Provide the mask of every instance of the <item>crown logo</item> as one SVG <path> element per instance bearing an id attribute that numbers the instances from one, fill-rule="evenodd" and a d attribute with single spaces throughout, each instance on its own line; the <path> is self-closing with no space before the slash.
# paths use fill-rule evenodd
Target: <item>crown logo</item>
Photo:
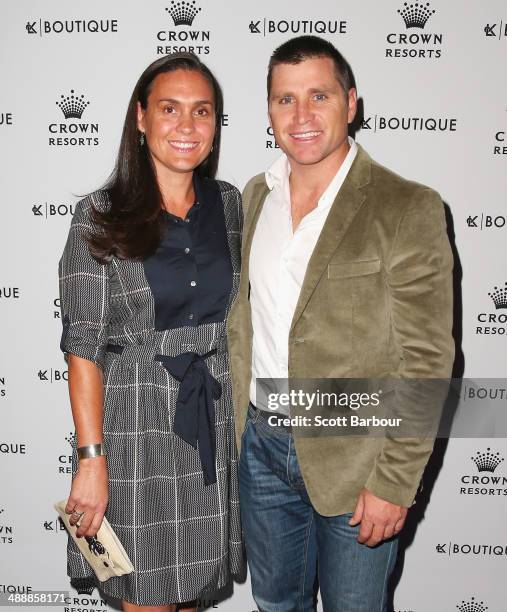
<path id="1" fill-rule="evenodd" d="M 68 437 L 67 435 L 65 438 L 65 439 L 69 444 L 72 447 L 74 444 L 76 440 L 76 436 L 75 432 L 70 432 Z"/>
<path id="2" fill-rule="evenodd" d="M 485 612 L 489 608 L 482 602 L 477 602 L 473 596 L 467 603 L 463 600 L 461 604 L 456 606 L 460 612 Z"/>
<path id="3" fill-rule="evenodd" d="M 175 0 L 171 0 L 171 7 L 165 9 L 171 16 L 175 26 L 183 25 L 187 25 L 191 26 L 196 16 L 201 10 L 201 8 L 195 6 L 196 4 L 195 0 L 188 2 L 184 0 L 176 2 Z"/>
<path id="4" fill-rule="evenodd" d="M 475 457 L 471 457 L 472 461 L 476 464 L 479 472 L 489 472 L 493 473 L 496 469 L 500 463 L 504 461 L 504 458 L 500 457 L 500 452 L 493 453 L 489 447 L 488 447 L 486 452 L 482 453 L 478 450 Z"/>
<path id="5" fill-rule="evenodd" d="M 61 100 L 56 102 L 56 105 L 60 107 L 66 119 L 73 118 L 81 119 L 83 112 L 90 103 L 90 102 L 84 100 L 84 95 L 79 96 L 75 95 L 75 91 L 71 90 L 68 96 L 61 95 Z"/>
<path id="6" fill-rule="evenodd" d="M 494 287 L 493 291 L 488 293 L 489 297 L 493 300 L 496 309 L 507 309 L 507 281 L 503 288 Z"/>
<path id="7" fill-rule="evenodd" d="M 424 5 L 419 3 L 412 3 L 404 2 L 404 8 L 397 11 L 404 20 L 407 28 L 424 28 L 427 21 L 435 12 L 435 10 L 431 10 L 428 2 Z"/>

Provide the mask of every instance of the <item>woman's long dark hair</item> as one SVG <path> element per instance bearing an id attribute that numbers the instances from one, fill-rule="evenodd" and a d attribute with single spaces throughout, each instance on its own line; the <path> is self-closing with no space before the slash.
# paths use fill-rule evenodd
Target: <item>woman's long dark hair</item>
<path id="1" fill-rule="evenodd" d="M 214 96 L 216 127 L 211 154 L 196 169 L 199 176 L 213 178 L 217 170 L 219 157 L 223 103 L 221 88 L 211 71 L 193 53 L 175 53 L 156 60 L 148 66 L 139 79 L 134 89 L 128 106 L 115 167 L 110 177 L 104 187 L 109 193 L 111 204 L 108 210 L 93 209 L 92 218 L 98 230 L 88 237 L 91 252 L 98 261 L 105 263 L 113 257 L 125 258 L 141 260 L 153 253 L 159 244 L 162 219 L 161 212 L 162 199 L 156 176 L 155 169 L 147 145 L 140 146 L 140 134 L 137 128 L 137 102 L 145 110 L 153 81 L 160 74 L 181 69 L 199 72 L 207 79 L 211 86 Z"/>

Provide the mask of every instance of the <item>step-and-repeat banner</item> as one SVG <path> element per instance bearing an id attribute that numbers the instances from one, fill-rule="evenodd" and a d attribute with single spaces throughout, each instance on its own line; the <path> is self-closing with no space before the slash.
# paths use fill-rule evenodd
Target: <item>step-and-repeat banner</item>
<path id="1" fill-rule="evenodd" d="M 355 2 L 285 0 L 246 2 L 219 0 L 122 0 L 75 2 L 31 0 L 0 6 L 0 146 L 1 206 L 0 243 L 0 594 L 68 590 L 65 549 L 67 540 L 51 503 L 69 494 L 71 441 L 74 430 L 68 399 L 66 366 L 59 349 L 61 326 L 56 270 L 77 200 L 103 183 L 113 166 L 128 100 L 138 76 L 151 61 L 172 51 L 194 51 L 214 70 L 224 89 L 223 142 L 219 176 L 242 188 L 250 176 L 264 170 L 279 153 L 267 120 L 265 81 L 268 58 L 275 47 L 295 34 L 317 34 L 333 42 L 352 64 L 362 105 L 362 118 L 355 137 L 375 159 L 404 176 L 437 188 L 446 204 L 450 232 L 455 246 L 457 374 L 488 379 L 504 377 L 507 330 L 506 209 L 507 177 L 507 6 L 504 0 L 419 0 L 366 0 Z M 478 437 L 440 441 L 427 471 L 425 485 L 404 534 L 394 584 L 394 610 L 417 612 L 504 612 L 506 608 L 507 533 L 505 527 L 507 492 L 507 440 Z M 200 603 L 222 612 L 255 611 L 248 580 Z M 67 600 L 51 609 L 73 612 L 100 612 L 116 609 L 96 592 L 90 598 L 70 590 Z M 503 385 L 485 382 L 475 393 L 507 399 Z M 61 101 L 73 95 L 80 101 L 78 111 L 69 115 Z"/>

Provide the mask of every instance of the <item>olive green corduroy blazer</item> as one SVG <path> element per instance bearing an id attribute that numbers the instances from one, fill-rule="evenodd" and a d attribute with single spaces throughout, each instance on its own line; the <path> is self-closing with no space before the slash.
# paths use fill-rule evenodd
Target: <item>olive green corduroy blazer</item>
<path id="1" fill-rule="evenodd" d="M 447 235 L 443 204 L 438 194 L 430 188 L 404 179 L 377 163 L 359 146 L 355 160 L 333 204 L 309 262 L 292 322 L 289 338 L 288 378 L 449 378 L 455 354 L 452 334 L 452 255 Z M 433 446 L 433 439 L 401 439 L 333 437 L 295 437 L 296 452 L 308 493 L 315 508 L 321 515 L 332 516 L 354 511 L 359 491 L 364 487 L 382 499 L 407 507 L 412 504 Z M 227 324 L 238 448 L 245 425 L 251 375 L 252 329 L 249 296 L 249 256 L 256 223 L 269 190 L 263 173 L 250 180 L 243 193 L 245 217 L 242 250 L 242 268 L 239 292 L 230 312 Z"/>

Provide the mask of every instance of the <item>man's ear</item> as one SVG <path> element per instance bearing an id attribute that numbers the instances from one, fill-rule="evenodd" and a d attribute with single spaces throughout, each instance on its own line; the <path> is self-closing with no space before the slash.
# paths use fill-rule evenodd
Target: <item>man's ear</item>
<path id="1" fill-rule="evenodd" d="M 267 114 L 268 118 L 269 126 L 273 131 L 273 125 L 270 114 L 269 109 L 269 103 L 268 106 Z"/>
<path id="2" fill-rule="evenodd" d="M 354 120 L 357 110 L 357 92 L 355 88 L 350 88 L 348 94 L 348 124 L 351 124 Z"/>

